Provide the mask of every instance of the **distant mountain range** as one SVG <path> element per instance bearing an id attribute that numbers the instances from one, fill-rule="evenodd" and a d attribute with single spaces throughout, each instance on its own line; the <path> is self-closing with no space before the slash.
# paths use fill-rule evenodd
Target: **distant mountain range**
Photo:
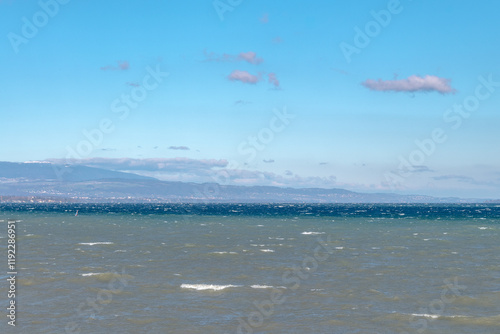
<path id="1" fill-rule="evenodd" d="M 192 202 L 229 203 L 445 203 L 488 202 L 483 200 L 452 198 L 444 198 L 416 195 L 402 195 L 386 193 L 361 193 L 340 189 L 302 188 L 302 189 L 267 186 L 235 186 L 210 183 L 199 184 L 195 183 L 161 181 L 155 178 L 142 176 L 135 174 L 78 165 L 71 166 L 54 164 L 46 162 L 32 162 L 24 163 L 0 162 L 0 201 L 9 201 L 13 199 L 17 201 L 41 201 L 80 202 L 157 202 L 180 203 Z"/>

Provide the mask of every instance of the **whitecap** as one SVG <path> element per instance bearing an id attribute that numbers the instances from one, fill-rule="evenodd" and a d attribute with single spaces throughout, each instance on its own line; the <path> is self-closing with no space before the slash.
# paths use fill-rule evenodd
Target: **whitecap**
<path id="1" fill-rule="evenodd" d="M 260 249 L 260 251 L 265 252 L 276 252 L 274 250 L 268 249 Z"/>
<path id="2" fill-rule="evenodd" d="M 305 235 L 318 235 L 325 234 L 325 232 L 303 232 L 300 234 Z"/>
<path id="3" fill-rule="evenodd" d="M 274 288 L 273 286 L 263 285 L 251 285 L 251 288 L 255 289 L 259 289 Z"/>
<path id="4" fill-rule="evenodd" d="M 288 289 L 284 286 L 277 286 L 263 285 L 256 284 L 249 286 L 254 289 Z"/>
<path id="5" fill-rule="evenodd" d="M 210 290 L 217 291 L 233 287 L 241 287 L 238 285 L 223 285 L 205 284 L 181 284 L 181 288 L 185 289 L 204 290 Z"/>
<path id="6" fill-rule="evenodd" d="M 86 273 L 82 274 L 79 274 L 84 277 L 91 276 L 100 275 L 104 273 Z"/>
<path id="7" fill-rule="evenodd" d="M 422 317 L 436 319 L 440 317 L 439 315 L 433 314 L 415 314 L 415 313 L 410 315 L 417 317 Z"/>
<path id="8" fill-rule="evenodd" d="M 115 244 L 112 242 L 91 242 L 89 243 L 78 243 L 81 245 L 87 245 L 91 246 L 96 245 L 106 245 Z"/>

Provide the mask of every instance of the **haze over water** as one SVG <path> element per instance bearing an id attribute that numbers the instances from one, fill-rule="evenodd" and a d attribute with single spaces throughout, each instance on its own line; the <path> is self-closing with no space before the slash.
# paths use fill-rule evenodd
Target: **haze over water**
<path id="1" fill-rule="evenodd" d="M 71 333 L 71 329 L 87 333 L 416 333 L 494 333 L 500 329 L 500 248 L 499 241 L 500 205 L 382 205 L 104 205 L 2 205 L 0 219 L 18 219 L 18 325 L 14 333 Z M 3 333 L 8 328 L 5 319 L 0 324 Z M 1 230 L 0 239 L 6 239 L 6 231 Z M 0 294 L 6 295 L 6 287 L 2 284 Z"/>

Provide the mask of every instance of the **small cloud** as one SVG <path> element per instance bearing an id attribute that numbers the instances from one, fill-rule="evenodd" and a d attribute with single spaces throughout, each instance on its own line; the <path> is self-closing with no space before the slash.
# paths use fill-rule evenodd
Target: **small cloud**
<path id="1" fill-rule="evenodd" d="M 225 62 L 232 62 L 245 61 L 251 64 L 259 64 L 263 62 L 263 58 L 257 56 L 256 52 L 250 51 L 246 52 L 242 52 L 237 55 L 233 55 L 227 54 L 219 55 L 213 52 L 208 52 L 204 49 L 204 54 L 206 58 L 205 62 L 206 61 Z"/>
<path id="2" fill-rule="evenodd" d="M 139 87 L 140 85 L 138 83 L 132 82 L 127 82 L 126 84 L 133 87 Z"/>
<path id="3" fill-rule="evenodd" d="M 345 75 L 349 75 L 350 73 L 344 70 L 336 68 L 330 68 L 333 70 L 338 73 Z"/>
<path id="4" fill-rule="evenodd" d="M 99 150 L 103 151 L 117 151 L 117 149 L 111 148 L 103 148 Z"/>
<path id="5" fill-rule="evenodd" d="M 412 75 L 406 79 L 396 80 L 382 80 L 380 79 L 376 80 L 368 79 L 361 84 L 370 90 L 379 91 L 408 92 L 430 92 L 435 91 L 443 94 L 454 93 L 457 91 L 450 86 L 450 79 L 440 78 L 436 76 L 428 75 L 421 77 L 416 75 Z"/>
<path id="6" fill-rule="evenodd" d="M 263 162 L 266 163 L 274 163 L 275 161 L 276 160 L 270 159 L 268 160 L 264 159 Z"/>
<path id="7" fill-rule="evenodd" d="M 291 170 L 286 170 L 285 173 L 286 176 L 293 176 L 293 172 L 289 171 Z"/>
<path id="8" fill-rule="evenodd" d="M 467 176 L 463 175 L 455 175 L 451 174 L 453 175 L 445 175 L 433 177 L 434 180 L 439 181 L 448 181 L 446 180 L 454 181 L 462 183 L 470 184 L 478 186 L 495 187 L 499 187 L 499 184 L 495 182 L 496 180 L 489 179 L 487 180 L 478 180 L 472 177 Z"/>
<path id="9" fill-rule="evenodd" d="M 320 162 L 319 165 L 326 165 L 329 163 L 325 162 Z"/>
<path id="10" fill-rule="evenodd" d="M 205 57 L 206 57 L 205 61 L 209 61 L 226 62 L 235 61 L 235 56 L 233 56 L 228 54 L 224 54 L 221 56 L 213 52 L 208 52 L 205 48 L 204 53 Z"/>
<path id="11" fill-rule="evenodd" d="M 152 148 L 154 149 L 158 149 L 160 147 L 156 146 L 154 147 Z"/>
<path id="12" fill-rule="evenodd" d="M 125 70 L 129 69 L 129 65 L 128 61 L 122 61 L 124 62 L 119 62 L 119 69 L 121 70 Z"/>
<path id="13" fill-rule="evenodd" d="M 190 148 L 186 146 L 170 146 L 169 149 L 174 150 L 190 150 Z"/>
<path id="14" fill-rule="evenodd" d="M 272 42 L 275 44 L 279 44 L 283 42 L 283 40 L 278 36 L 274 38 L 273 38 Z"/>
<path id="15" fill-rule="evenodd" d="M 238 105 L 245 105 L 250 104 L 253 102 L 241 100 L 238 100 L 233 104 Z"/>
<path id="16" fill-rule="evenodd" d="M 262 58 L 258 58 L 255 52 L 248 51 L 250 52 L 248 52 L 243 53 L 243 52 L 238 55 L 238 59 L 246 61 L 249 63 L 254 64 L 259 64 L 263 62 L 263 60 Z"/>
<path id="17" fill-rule="evenodd" d="M 471 177 L 460 175 L 442 175 L 444 176 L 439 176 L 433 177 L 433 179 L 438 181 L 447 180 L 453 180 L 461 182 L 470 183 L 476 183 L 476 181 Z"/>
<path id="18" fill-rule="evenodd" d="M 277 78 L 275 73 L 269 73 L 268 76 L 268 82 L 274 85 L 275 88 L 278 89 L 280 88 L 280 83 L 278 79 Z"/>
<path id="19" fill-rule="evenodd" d="M 118 66 L 114 66 L 108 65 L 104 67 L 99 68 L 104 71 L 110 70 L 114 71 L 119 70 L 128 70 L 129 68 L 129 62 L 127 61 L 118 61 Z"/>
<path id="20" fill-rule="evenodd" d="M 255 84 L 260 81 L 260 75 L 258 76 L 253 75 L 246 71 L 234 70 L 228 77 L 229 80 L 234 81 L 240 81 L 244 83 L 253 84 Z"/>
<path id="21" fill-rule="evenodd" d="M 429 167 L 422 165 L 415 165 L 417 166 L 412 166 L 412 172 L 416 173 L 429 172 L 434 172 Z"/>
<path id="22" fill-rule="evenodd" d="M 268 13 L 264 13 L 260 19 L 261 22 L 265 24 L 269 22 L 269 15 Z"/>

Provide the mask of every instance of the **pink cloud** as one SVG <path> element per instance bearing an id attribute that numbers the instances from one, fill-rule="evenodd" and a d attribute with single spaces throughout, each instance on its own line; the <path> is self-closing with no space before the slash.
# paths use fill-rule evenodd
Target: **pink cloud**
<path id="1" fill-rule="evenodd" d="M 349 75 L 349 72 L 346 71 L 341 69 L 335 68 L 330 68 L 333 70 L 338 73 L 345 75 Z"/>
<path id="2" fill-rule="evenodd" d="M 263 15 L 260 20 L 263 23 L 268 23 L 269 21 L 269 15 L 270 14 L 267 13 L 263 14 Z"/>
<path id="3" fill-rule="evenodd" d="M 238 55 L 238 59 L 246 61 L 249 63 L 254 64 L 259 64 L 263 62 L 263 60 L 262 58 L 258 58 L 255 52 L 248 51 L 250 52 L 243 53 L 243 52 Z"/>
<path id="4" fill-rule="evenodd" d="M 128 61 L 124 61 L 122 62 L 118 62 L 119 69 L 121 70 L 125 70 L 129 69 L 129 63 Z"/>
<path id="5" fill-rule="evenodd" d="M 219 55 L 213 52 L 208 52 L 204 50 L 205 57 L 207 58 L 206 61 L 229 62 L 245 61 L 252 64 L 259 64 L 265 61 L 261 58 L 257 57 L 256 53 L 251 51 L 247 52 L 242 52 L 237 55 L 231 55 L 226 53 Z"/>
<path id="6" fill-rule="evenodd" d="M 224 62 L 235 61 L 235 58 L 237 57 L 227 54 L 219 55 L 213 52 L 209 52 L 206 50 L 204 50 L 204 54 L 207 59 L 205 60 L 208 61 L 219 61 Z"/>
<path id="7" fill-rule="evenodd" d="M 104 67 L 99 68 L 104 71 L 109 70 L 128 70 L 129 68 L 129 62 L 127 61 L 118 61 L 118 66 L 114 66 L 108 65 Z"/>
<path id="8" fill-rule="evenodd" d="M 228 77 L 229 80 L 234 81 L 240 81 L 244 83 L 252 84 L 256 84 L 260 79 L 260 75 L 258 76 L 253 75 L 246 71 L 234 70 Z"/>
<path id="9" fill-rule="evenodd" d="M 370 90 L 381 91 L 408 92 L 427 92 L 436 91 L 442 94 L 453 93 L 457 91 L 450 86 L 450 80 L 445 78 L 440 78 L 436 76 L 428 75 L 421 77 L 416 75 L 412 75 L 406 79 L 396 80 L 380 80 L 382 79 L 374 80 L 368 79 L 361 84 Z"/>
<path id="10" fill-rule="evenodd" d="M 269 73 L 268 76 L 268 82 L 274 85 L 275 88 L 278 89 L 280 88 L 280 83 L 278 79 L 277 78 L 275 73 Z"/>

